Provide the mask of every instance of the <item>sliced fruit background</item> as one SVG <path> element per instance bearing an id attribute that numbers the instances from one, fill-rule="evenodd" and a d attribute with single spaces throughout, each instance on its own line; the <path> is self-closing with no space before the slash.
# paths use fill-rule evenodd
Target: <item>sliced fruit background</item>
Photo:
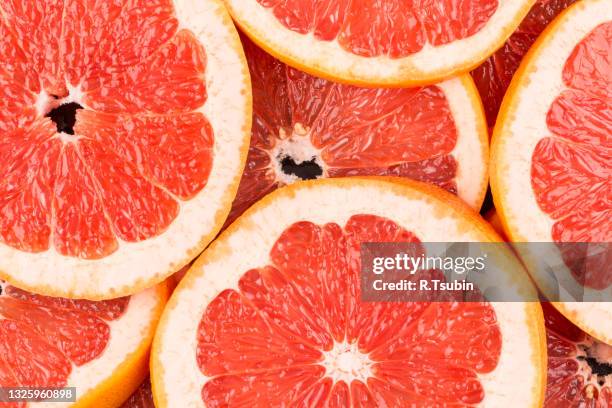
<path id="1" fill-rule="evenodd" d="M 523 58 L 540 34 L 557 15 L 570 5 L 576 2 L 576 0 L 537 0 L 519 26 L 501 48 L 484 62 L 471 72 L 482 99 L 485 110 L 488 126 L 493 129 L 502 100 L 511 81 Z"/>
<path id="2" fill-rule="evenodd" d="M 232 221 L 256 201 L 275 189 L 300 179 L 351 176 L 393 176 L 406 177 L 434 184 L 458 195 L 475 209 L 480 209 L 487 186 L 488 147 L 486 127 L 477 91 L 468 75 L 431 86 L 403 89 L 363 88 L 340 84 L 317 78 L 287 66 L 264 52 L 244 36 L 243 43 L 252 78 L 253 92 L 253 119 L 252 136 L 247 163 L 228 223 Z"/>
<path id="3" fill-rule="evenodd" d="M 131 294 L 158 283 L 193 259 L 216 234 L 228 213 L 244 166 L 251 119 L 251 92 L 245 60 L 235 28 L 220 1 L 156 0 L 119 2 L 7 0 L 0 2 L 0 157 L 0 277 L 20 287 L 49 295 L 100 300 Z"/>
<path id="4" fill-rule="evenodd" d="M 522 406 L 541 406 L 544 398 L 545 362 L 543 318 L 538 303 L 430 303 L 359 303 L 359 242 L 380 241 L 499 240 L 494 231 L 457 198 L 437 188 L 407 180 L 403 183 L 352 177 L 299 182 L 275 191 L 250 209 L 221 235 L 196 263 L 176 290 L 164 315 L 154 343 L 152 373 L 154 395 L 158 406 L 245 404 L 269 406 L 302 402 L 322 407 L 325 402 L 342 406 L 379 405 L 404 406 L 419 402 L 427 404 L 477 404 L 505 406 L 511 401 Z M 523 287 L 517 274 L 523 269 L 511 253 L 504 260 L 515 267 L 505 283 L 509 287 Z"/>
<path id="5" fill-rule="evenodd" d="M 98 302 L 41 296 L 18 289 L 4 282 L 0 282 L 0 387 L 75 387 L 77 392 L 77 406 L 116 407 L 129 397 L 147 375 L 149 350 L 153 334 L 169 293 L 166 283 L 133 296 Z M 31 406 L 25 403 L 7 403 L 2 405 L 10 408 Z M 53 403 L 58 407 L 73 405 L 69 403 Z"/>
<path id="6" fill-rule="evenodd" d="M 502 45 L 529 10 L 535 0 L 514 0 L 458 1 L 440 0 L 426 1 L 328 0 L 317 2 L 306 0 L 279 1 L 275 0 L 226 0 L 227 5 L 237 23 L 254 41 L 283 62 L 314 75 L 353 84 L 388 86 L 418 85 L 437 82 L 453 75 L 467 72 L 483 61 Z"/>

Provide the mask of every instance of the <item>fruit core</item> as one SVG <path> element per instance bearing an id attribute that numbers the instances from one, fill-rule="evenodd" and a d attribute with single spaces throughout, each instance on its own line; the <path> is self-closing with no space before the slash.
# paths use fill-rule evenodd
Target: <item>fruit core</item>
<path id="1" fill-rule="evenodd" d="M 324 175 L 325 166 L 322 160 L 320 150 L 315 147 L 311 141 L 310 128 L 305 126 L 297 121 L 292 130 L 280 128 L 279 133 L 279 141 L 271 153 L 271 158 L 278 180 L 284 183 L 288 184 L 299 179 L 305 180 L 318 178 Z"/>
<path id="2" fill-rule="evenodd" d="M 323 364 L 326 369 L 326 374 L 336 382 L 342 380 L 349 384 L 354 380 L 358 380 L 367 383 L 368 378 L 373 376 L 371 369 L 373 362 L 369 359 L 368 355 L 359 351 L 356 343 L 349 343 L 345 341 L 340 343 L 336 342 L 331 350 L 324 352 L 324 359 Z"/>
<path id="3" fill-rule="evenodd" d="M 58 92 L 54 94 L 50 94 L 44 90 L 41 91 L 36 101 L 36 108 L 39 116 L 49 118 L 54 124 L 61 139 L 66 140 L 63 136 L 75 134 L 74 128 L 77 121 L 77 110 L 84 109 L 83 96 L 82 92 L 75 88 L 71 87 L 63 92 Z"/>
<path id="4" fill-rule="evenodd" d="M 600 386 L 612 386 L 612 346 L 606 344 L 595 340 L 590 343 L 578 345 L 578 354 L 577 359 L 579 362 L 580 372 L 588 382 L 596 383 Z M 592 386 L 588 386 L 584 389 L 586 393 L 592 392 L 591 390 Z"/>

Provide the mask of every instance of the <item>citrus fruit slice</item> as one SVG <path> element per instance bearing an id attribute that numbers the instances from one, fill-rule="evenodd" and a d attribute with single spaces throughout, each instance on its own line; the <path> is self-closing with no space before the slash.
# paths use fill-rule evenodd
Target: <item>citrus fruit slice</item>
<path id="1" fill-rule="evenodd" d="M 466 75 L 435 85 L 406 89 L 361 88 L 320 79 L 287 66 L 261 50 L 247 38 L 242 38 L 251 74 L 253 90 L 253 122 L 251 142 L 247 163 L 229 220 L 232 220 L 252 204 L 272 190 L 300 179 L 362 175 L 401 176 L 432 183 L 457 194 L 475 209 L 480 209 L 487 188 L 488 138 L 480 100 L 471 78 Z"/>
<path id="2" fill-rule="evenodd" d="M 225 0 L 236 22 L 256 43 L 284 62 L 311 74 L 356 85 L 403 86 L 437 82 L 453 75 L 466 72 L 478 65 L 503 44 L 527 13 L 534 0 L 430 0 L 426 1 L 410 0 L 327 0 L 316 2 L 309 0 Z"/>
<path id="3" fill-rule="evenodd" d="M 236 31 L 220 0 L 120 0 L 115 2 L 8 0 L 0 2 L 0 175 L 0 277 L 20 287 L 48 295 L 97 300 L 135 293 L 164 279 L 197 255 L 220 229 L 229 211 L 246 158 L 251 121 L 250 92 L 247 67 Z"/>
<path id="4" fill-rule="evenodd" d="M 193 406 L 243 406 L 260 407 L 283 406 L 351 407 L 462 406 L 505 406 L 540 407 L 543 401 L 545 377 L 545 332 L 538 302 L 487 303 L 483 302 L 361 302 L 359 245 L 364 242 L 500 241 L 496 233 L 458 198 L 438 188 L 408 180 L 351 177 L 299 182 L 277 190 L 258 202 L 214 241 L 179 284 L 163 315 L 154 342 L 151 367 L 154 398 L 158 407 Z M 517 259 L 504 248 L 509 273 L 500 284 L 510 288 L 528 280 Z"/>
<path id="5" fill-rule="evenodd" d="M 570 322 L 549 303 L 542 303 L 547 331 L 548 355 L 548 375 L 545 408 L 598 407 L 612 407 L 612 346 L 592 338 Z"/>
<path id="6" fill-rule="evenodd" d="M 130 396 L 147 374 L 149 350 L 156 326 L 168 296 L 168 290 L 165 283 L 132 296 L 96 302 L 43 296 L 23 291 L 0 280 L 0 387 L 74 387 L 76 392 L 76 406 L 115 407 Z M 23 408 L 30 405 L 25 403 L 0 403 L 3 408 Z M 68 403 L 53 403 L 58 407 L 72 405 Z"/>
<path id="7" fill-rule="evenodd" d="M 491 182 L 495 206 L 510 240 L 520 242 L 555 242 L 559 246 L 558 255 L 570 263 L 562 242 L 612 242 L 612 205 L 610 200 L 612 169 L 611 109 L 612 69 L 612 10 L 607 1 L 595 0 L 576 3 L 555 19 L 538 39 L 525 58 L 514 78 L 502 105 L 493 136 Z M 612 344 L 612 307 L 610 303 L 576 303 L 561 304 L 560 309 L 571 321 L 591 335 Z M 587 299 L 608 298 L 612 289 L 612 275 L 607 267 L 580 269 L 568 267 L 567 276 L 583 288 Z M 539 268 L 533 271 L 538 285 L 547 296 L 552 292 L 544 270 Z M 604 259 L 599 259 L 603 266 L 610 263 Z"/>
<path id="8" fill-rule="evenodd" d="M 562 11 L 577 0 L 537 0 L 519 26 L 501 48 L 474 70 L 471 73 L 482 98 L 488 124 L 490 128 L 494 126 L 501 103 L 506 91 L 515 72 L 518 68 L 524 56 L 540 34 L 553 19 Z"/>

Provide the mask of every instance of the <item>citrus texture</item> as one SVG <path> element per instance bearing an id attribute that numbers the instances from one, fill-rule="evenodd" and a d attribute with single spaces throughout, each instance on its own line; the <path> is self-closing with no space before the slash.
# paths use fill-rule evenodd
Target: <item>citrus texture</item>
<path id="1" fill-rule="evenodd" d="M 525 407 L 542 405 L 545 365 L 543 321 L 538 303 L 437 302 L 362 302 L 360 282 L 360 244 L 364 242 L 413 242 L 443 240 L 499 241 L 499 237 L 457 197 L 422 183 L 353 177 L 302 182 L 277 190 L 252 207 L 223 233 L 192 267 L 168 305 L 155 340 L 152 361 L 153 392 L 158 406 L 225 406 L 229 405 L 270 406 L 407 406 L 411 404 L 465 406 L 505 406 L 511 401 Z M 526 288 L 527 277 L 516 258 L 504 249 L 504 260 L 513 272 L 503 279 L 509 288 Z"/>
<path id="2" fill-rule="evenodd" d="M 251 143 L 246 167 L 229 220 L 232 220 L 260 198 L 277 188 L 300 179 L 362 175 L 407 177 L 437 185 L 460 196 L 475 209 L 479 209 L 486 191 L 488 147 L 487 132 L 477 92 L 468 75 L 436 85 L 404 89 L 364 88 L 341 84 L 314 77 L 290 67 L 270 56 L 247 39 L 242 38 L 253 84 L 253 122 Z"/>
<path id="3" fill-rule="evenodd" d="M 592 407 L 607 407 L 612 406 L 612 346 L 606 344 L 592 338 L 574 325 L 548 303 L 543 303 L 544 314 L 547 330 L 548 354 L 548 375 L 545 408 L 566 408 L 579 406 Z"/>
<path id="4" fill-rule="evenodd" d="M 350 0 L 313 2 L 306 0 L 225 0 L 231 13 L 239 25 L 255 42 L 284 62 L 311 74 L 353 84 L 394 86 L 432 83 L 469 70 L 484 60 L 498 48 L 518 25 L 534 2 L 533 0 L 495 0 L 475 1 L 439 0 L 429 1 L 395 0 L 382 2 L 374 0 Z"/>
<path id="5" fill-rule="evenodd" d="M 129 396 L 146 374 L 148 350 L 158 319 L 168 295 L 165 284 L 134 296 L 98 302 L 41 296 L 18 289 L 0 280 L 0 387 L 77 387 L 77 406 L 89 406 L 95 402 L 97 406 L 113 406 Z M 2 407 L 13 408 L 30 406 L 25 403 L 1 403 Z M 58 403 L 53 406 L 68 406 L 70 403 Z M 111 388 L 113 394 L 107 394 Z"/>
<path id="6" fill-rule="evenodd" d="M 605 1 L 594 0 L 575 4 L 562 13 L 543 33 L 527 55 L 513 80 L 501 109 L 494 133 L 492 152 L 492 190 L 498 212 L 510 240 L 528 242 L 557 242 L 561 256 L 569 266 L 568 277 L 585 289 L 586 299 L 597 300 L 609 293 L 612 279 L 605 265 L 609 264 L 606 253 L 591 258 L 589 268 L 573 268 L 575 253 L 565 250 L 563 243 L 582 242 L 609 242 L 612 238 L 612 202 L 610 198 L 612 169 L 612 146 L 609 133 L 612 123 L 610 113 L 612 66 L 610 59 L 612 39 L 612 13 Z M 607 304 L 564 304 L 561 310 L 577 325 L 595 337 L 608 342 L 612 341 L 611 311 Z M 545 277 L 536 275 L 536 279 L 544 293 L 551 293 Z"/>
<path id="7" fill-rule="evenodd" d="M 20 1 L 6 0 L 0 1 L 0 130 L 4 134 L 0 144 L 0 273 L 7 281 L 48 294 L 94 298 L 115 297 L 154 284 L 182 266 L 215 235 L 227 212 L 242 168 L 250 121 L 250 105 L 247 74 L 237 35 L 222 6 L 218 1 L 124 0 L 111 2 L 75 0 Z M 145 266 L 151 252 L 161 256 L 157 265 Z M 163 249 L 171 243 L 176 246 L 174 252 Z M 223 81 L 230 75 L 232 83 Z M 58 270 L 66 271 L 60 278 Z"/>
<path id="8" fill-rule="evenodd" d="M 509 39 L 505 42 L 503 46 L 484 62 L 471 72 L 482 98 L 488 125 L 491 129 L 494 126 L 501 103 L 512 78 L 519 66 L 524 56 L 547 25 L 563 10 L 577 0 L 538 0 Z"/>

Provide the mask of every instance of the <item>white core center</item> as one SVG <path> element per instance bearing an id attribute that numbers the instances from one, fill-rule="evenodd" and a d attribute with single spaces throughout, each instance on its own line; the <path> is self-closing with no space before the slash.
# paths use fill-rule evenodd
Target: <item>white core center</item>
<path id="1" fill-rule="evenodd" d="M 80 88 L 69 85 L 67 87 L 68 92 L 66 96 L 61 97 L 57 97 L 49 94 L 44 90 L 41 91 L 38 96 L 35 104 L 38 116 L 42 117 L 46 116 L 55 109 L 67 104 L 74 103 L 84 107 L 85 105 L 83 101 L 84 95 Z M 70 143 L 75 142 L 80 139 L 80 136 L 68 134 L 69 133 L 60 132 L 54 136 L 66 143 Z"/>
<path id="2" fill-rule="evenodd" d="M 349 384 L 356 379 L 366 383 L 367 379 L 372 376 L 371 366 L 372 362 L 367 355 L 359 351 L 356 343 L 349 344 L 344 342 L 342 343 L 335 343 L 333 349 L 324 353 L 324 359 L 323 364 L 327 371 L 326 375 L 336 381 L 342 380 Z"/>
<path id="3" fill-rule="evenodd" d="M 282 160 L 288 157 L 297 165 L 314 160 L 317 165 L 323 170 L 323 177 L 326 173 L 325 166 L 321 158 L 321 151 L 312 145 L 310 131 L 311 129 L 298 122 L 294 126 L 290 134 L 283 127 L 279 131 L 279 139 L 276 144 L 271 153 L 271 160 L 274 164 L 274 168 L 277 180 L 285 184 L 290 184 L 299 180 L 299 177 L 293 174 L 288 174 L 283 171 L 282 164 Z"/>

